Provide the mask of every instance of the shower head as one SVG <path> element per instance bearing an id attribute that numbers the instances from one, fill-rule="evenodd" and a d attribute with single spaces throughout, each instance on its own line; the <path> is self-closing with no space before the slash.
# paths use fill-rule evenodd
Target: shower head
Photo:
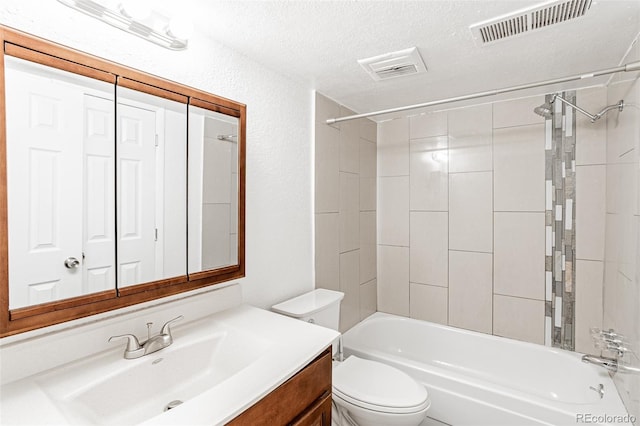
<path id="1" fill-rule="evenodd" d="M 534 112 L 539 115 L 545 118 L 545 119 L 549 119 L 553 116 L 552 108 L 550 103 L 545 102 L 545 103 L 539 106 L 534 108 Z"/>
<path id="2" fill-rule="evenodd" d="M 230 142 L 235 143 L 237 143 L 237 135 L 229 134 L 227 135 L 218 135 L 217 138 L 218 140 Z"/>

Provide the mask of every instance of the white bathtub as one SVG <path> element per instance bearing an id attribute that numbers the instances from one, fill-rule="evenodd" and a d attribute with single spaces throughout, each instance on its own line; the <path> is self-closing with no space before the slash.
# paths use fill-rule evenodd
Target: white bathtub
<path id="1" fill-rule="evenodd" d="M 630 424 L 629 418 L 611 379 L 605 369 L 581 362 L 579 354 L 571 352 L 397 316 L 381 313 L 376 313 L 346 332 L 343 339 L 345 354 L 384 362 L 408 373 L 427 387 L 432 403 L 428 417 L 456 426 L 461 425 L 513 426 L 536 425 Z M 604 385 L 604 397 L 590 387 L 598 388 L 600 384 Z"/>

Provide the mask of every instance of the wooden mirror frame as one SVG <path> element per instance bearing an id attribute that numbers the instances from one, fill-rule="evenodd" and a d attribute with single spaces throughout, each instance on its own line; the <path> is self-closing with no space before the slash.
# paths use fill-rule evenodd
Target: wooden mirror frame
<path id="1" fill-rule="evenodd" d="M 146 73 L 94 56 L 15 30 L 0 25 L 0 39 L 2 43 L 2 55 L 0 59 L 0 91 L 3 95 L 0 100 L 0 337 L 7 336 L 157 299 L 239 278 L 245 277 L 245 216 L 246 152 L 246 105 Z M 239 118 L 238 158 L 238 264 L 211 270 L 194 273 L 177 277 L 55 301 L 17 309 L 9 310 L 8 255 L 7 175 L 5 82 L 5 55 L 11 56 L 118 85 L 139 91 Z"/>

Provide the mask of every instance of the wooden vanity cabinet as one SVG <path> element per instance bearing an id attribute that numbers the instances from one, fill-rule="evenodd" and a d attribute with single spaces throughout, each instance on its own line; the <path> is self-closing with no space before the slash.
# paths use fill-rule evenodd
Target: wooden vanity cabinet
<path id="1" fill-rule="evenodd" d="M 331 394 L 332 384 L 331 379 L 332 369 L 331 346 L 295 375 L 228 423 L 229 426 L 331 426 Z"/>

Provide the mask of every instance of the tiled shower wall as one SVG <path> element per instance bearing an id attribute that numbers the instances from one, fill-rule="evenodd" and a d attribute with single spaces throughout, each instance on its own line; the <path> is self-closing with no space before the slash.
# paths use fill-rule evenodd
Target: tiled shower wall
<path id="1" fill-rule="evenodd" d="M 639 193 L 640 129 L 640 73 L 616 75 L 606 91 L 608 104 L 614 104 L 624 98 L 625 106 L 622 112 L 610 112 L 607 117 L 607 137 L 606 166 L 602 166 L 606 174 L 606 243 L 604 273 L 604 328 L 612 328 L 626 336 L 631 351 L 624 356 L 623 362 L 640 369 L 640 261 L 638 248 L 640 244 L 640 197 Z M 640 420 L 640 375 L 617 373 L 614 378 L 618 391 L 630 413 Z M 640 60 L 640 43 L 637 39 L 623 63 Z"/>
<path id="2" fill-rule="evenodd" d="M 545 119 L 533 113 L 533 108 L 545 102 L 544 96 L 526 98 L 396 119 L 379 124 L 378 138 L 378 310 L 492 334 L 543 344 L 551 344 L 551 330 L 549 322 L 545 331 L 545 302 L 551 302 L 551 294 L 546 291 L 545 256 L 546 252 L 545 229 Z M 584 192 L 576 194 L 577 255 L 602 265 L 604 248 L 604 212 L 599 210 L 604 201 L 604 186 L 598 180 L 593 191 L 588 181 Z M 578 181 L 584 179 L 581 167 L 593 161 L 602 165 L 603 158 L 591 159 L 604 151 L 603 127 L 577 122 L 577 160 L 575 165 Z M 596 290 L 602 286 L 602 276 L 585 275 L 580 262 L 575 287 L 576 295 L 580 294 L 581 282 L 590 289 L 583 303 L 602 306 L 602 299 Z M 579 311 L 576 320 L 577 334 L 588 336 L 588 327 L 601 324 L 601 316 L 589 310 L 585 313 Z M 604 89 L 584 91 L 585 98 L 602 96 Z M 563 314 L 574 318 L 570 308 Z M 581 145 L 580 134 L 589 143 Z"/>
<path id="3" fill-rule="evenodd" d="M 341 305 L 340 331 L 344 332 L 362 319 L 376 311 L 377 302 L 376 259 L 376 152 L 377 124 L 371 120 L 363 119 L 332 125 L 325 124 L 325 119 L 352 114 L 350 110 L 321 95 L 316 93 L 315 136 L 315 263 L 316 287 L 342 291 L 346 294 Z"/>

